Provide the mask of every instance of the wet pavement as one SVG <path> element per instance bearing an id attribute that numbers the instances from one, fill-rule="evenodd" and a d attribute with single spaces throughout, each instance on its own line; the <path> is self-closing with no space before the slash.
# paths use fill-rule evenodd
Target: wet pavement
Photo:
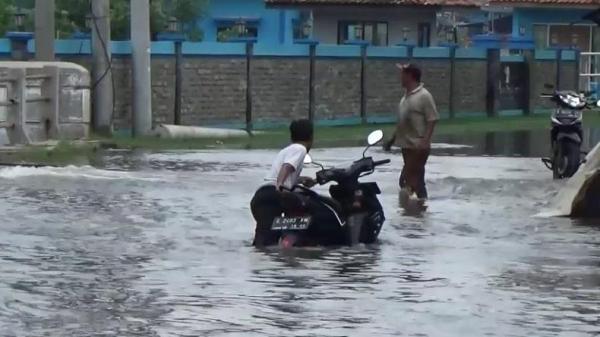
<path id="1" fill-rule="evenodd" d="M 377 245 L 335 249 L 309 249 L 284 253 L 276 249 L 261 251 L 250 247 L 253 226 L 248 206 L 249 199 L 270 165 L 274 151 L 209 151 L 154 154 L 111 152 L 98 161 L 104 170 L 90 167 L 0 169 L 0 211 L 4 215 L 0 231 L 0 336 L 420 336 L 588 336 L 600 333 L 600 220 L 541 219 L 532 216 L 542 209 L 561 186 L 536 158 L 467 156 L 474 149 L 439 145 L 431 161 L 427 177 L 431 196 L 429 212 L 420 217 L 407 216 L 398 207 L 397 175 L 401 164 L 398 154 L 372 153 L 378 158 L 392 157 L 393 163 L 366 179 L 379 181 L 383 191 L 382 201 L 388 218 Z M 358 158 L 361 148 L 315 150 L 312 158 L 327 165 L 337 165 Z"/>

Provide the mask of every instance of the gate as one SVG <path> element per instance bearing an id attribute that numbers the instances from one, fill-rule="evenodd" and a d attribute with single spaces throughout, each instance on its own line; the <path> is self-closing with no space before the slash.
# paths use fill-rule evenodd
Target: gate
<path id="1" fill-rule="evenodd" d="M 527 89 L 529 81 L 528 76 L 529 72 L 526 64 L 524 61 L 514 62 L 501 62 L 500 80 L 499 87 L 499 111 L 524 111 L 527 109 L 528 101 L 528 91 Z"/>

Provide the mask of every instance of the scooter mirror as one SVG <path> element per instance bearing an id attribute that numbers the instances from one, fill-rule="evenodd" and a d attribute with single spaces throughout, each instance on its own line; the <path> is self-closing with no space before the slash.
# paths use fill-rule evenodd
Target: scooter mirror
<path id="1" fill-rule="evenodd" d="M 374 131 L 368 136 L 367 141 L 369 146 L 373 146 L 382 141 L 384 136 L 383 131 L 381 130 L 378 130 Z"/>
<path id="2" fill-rule="evenodd" d="M 313 162 L 312 157 L 308 154 L 306 154 L 304 158 L 303 164 L 304 163 L 306 165 L 312 164 Z"/>

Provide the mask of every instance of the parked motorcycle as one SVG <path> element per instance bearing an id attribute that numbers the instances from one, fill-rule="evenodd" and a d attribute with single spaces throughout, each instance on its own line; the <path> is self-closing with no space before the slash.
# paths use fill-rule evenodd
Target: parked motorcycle
<path id="1" fill-rule="evenodd" d="M 368 138 L 368 146 L 363 153 L 363 158 L 356 161 L 346 168 L 335 168 L 325 169 L 322 165 L 313 162 L 311 157 L 307 155 L 304 163 L 318 165 L 322 168 L 316 175 L 317 184 L 324 185 L 330 182 L 336 183 L 329 188 L 331 197 L 326 197 L 300 185 L 295 187 L 290 191 L 282 194 L 282 215 L 274 219 L 271 230 L 278 232 L 280 246 L 284 247 L 341 245 L 370 244 L 376 242 L 385 220 L 383 209 L 377 197 L 381 192 L 376 182 L 360 182 L 359 179 L 373 173 L 376 167 L 390 163 L 390 160 L 375 161 L 372 157 L 365 156 L 368 149 L 383 140 L 383 132 L 379 130 L 370 134 Z"/>
<path id="2" fill-rule="evenodd" d="M 568 178 L 574 175 L 579 168 L 582 162 L 582 153 L 581 148 L 583 140 L 583 130 L 582 125 L 583 115 L 583 111 L 593 105 L 590 99 L 584 94 L 580 94 L 573 91 L 555 91 L 551 94 L 542 94 L 542 97 L 548 98 L 557 105 L 551 116 L 552 125 L 551 136 L 551 157 L 542 159 L 547 168 L 553 171 L 553 175 L 554 179 L 559 179 Z M 548 84 L 544 86 L 548 89 L 553 89 L 553 86 Z M 600 100 L 594 104 L 600 106 Z"/>

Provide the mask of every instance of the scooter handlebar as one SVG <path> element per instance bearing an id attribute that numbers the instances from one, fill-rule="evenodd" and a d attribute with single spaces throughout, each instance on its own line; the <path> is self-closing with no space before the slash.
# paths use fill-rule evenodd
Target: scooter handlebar
<path id="1" fill-rule="evenodd" d="M 379 161 L 374 161 L 373 164 L 374 166 L 378 166 L 385 165 L 391 163 L 391 160 L 390 159 L 387 159 Z"/>

